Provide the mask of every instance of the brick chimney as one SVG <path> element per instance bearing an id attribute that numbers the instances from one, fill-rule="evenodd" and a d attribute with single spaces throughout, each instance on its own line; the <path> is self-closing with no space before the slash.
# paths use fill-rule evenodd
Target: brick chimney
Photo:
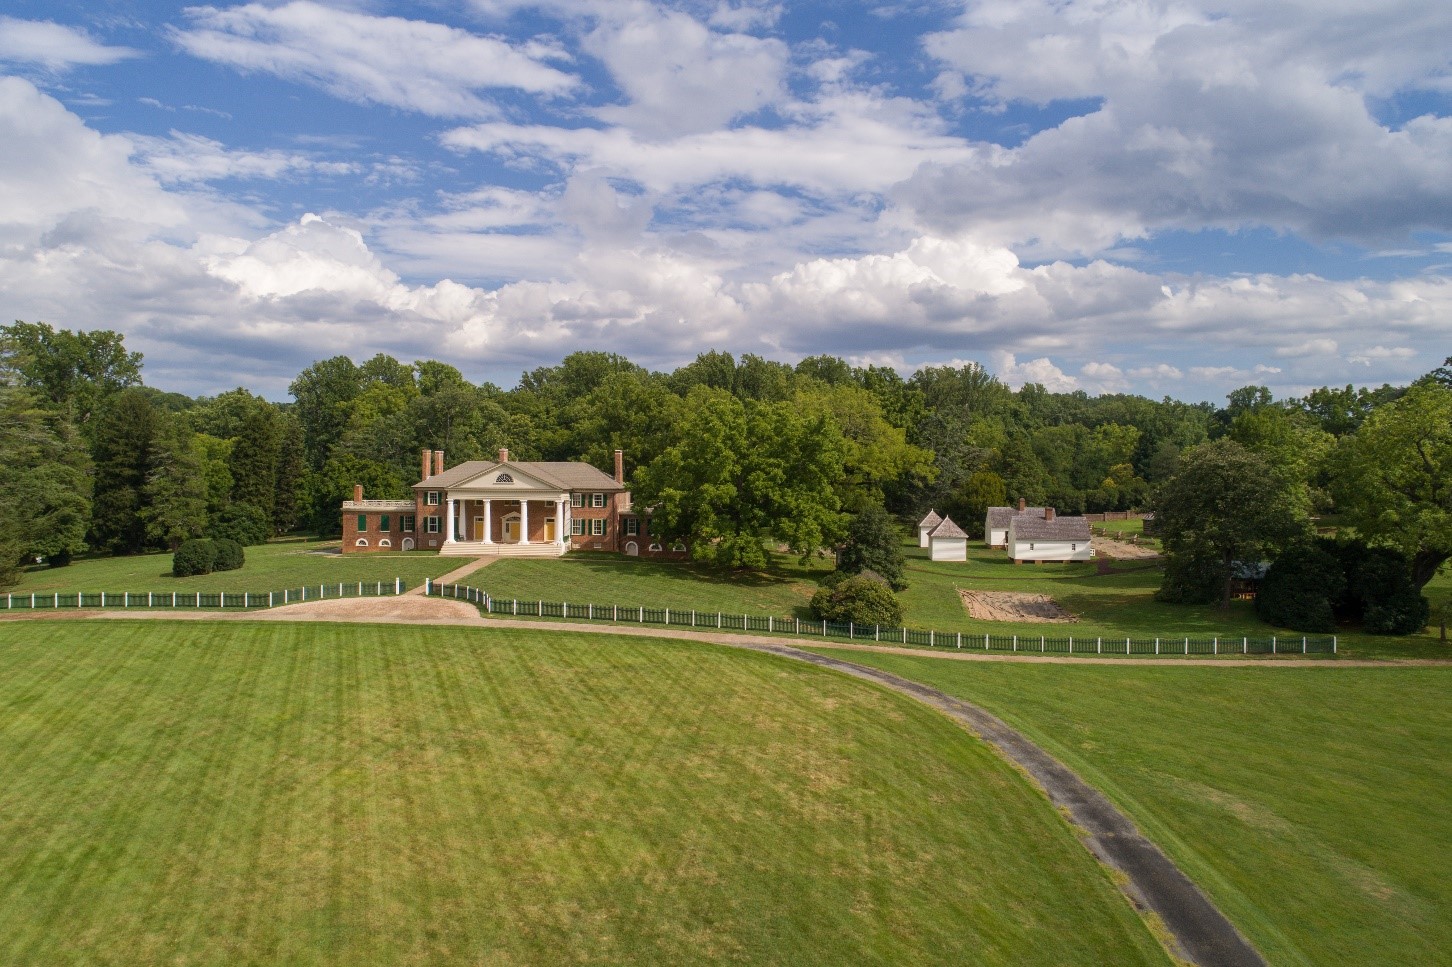
<path id="1" fill-rule="evenodd" d="M 1020 513 L 1024 512 L 1026 509 L 1026 498 L 1020 498 L 1018 505 L 1018 509 Z"/>
<path id="2" fill-rule="evenodd" d="M 354 484 L 354 494 L 353 498 L 354 502 L 361 503 L 363 500 L 363 496 L 364 490 L 362 484 Z"/>
<path id="3" fill-rule="evenodd" d="M 1055 518 L 1055 509 L 1051 507 L 1046 507 L 1044 511 L 1044 519 L 1047 521 L 1053 521 Z"/>
<path id="4" fill-rule="evenodd" d="M 623 450 L 617 448 L 614 452 L 614 478 L 617 483 L 623 484 L 624 473 L 623 464 Z"/>
<path id="5" fill-rule="evenodd" d="M 444 451 L 440 450 L 433 451 L 434 475 L 442 474 L 444 470 Z"/>
<path id="6" fill-rule="evenodd" d="M 498 452 L 498 463 L 507 463 L 509 460 L 509 451 L 507 447 L 501 447 Z"/>
<path id="7" fill-rule="evenodd" d="M 431 451 L 426 448 L 421 451 L 421 479 L 426 482 L 431 475 L 430 469 L 431 467 Z"/>

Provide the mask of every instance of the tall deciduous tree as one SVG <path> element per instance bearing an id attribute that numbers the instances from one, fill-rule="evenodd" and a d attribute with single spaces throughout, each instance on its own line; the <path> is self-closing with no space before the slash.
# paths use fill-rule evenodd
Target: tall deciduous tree
<path id="1" fill-rule="evenodd" d="M 839 532 L 838 500 L 833 484 L 842 472 L 842 439 L 829 419 L 805 417 L 789 404 L 743 401 L 724 391 L 699 386 L 688 395 L 677 442 L 636 475 L 638 502 L 653 509 L 653 522 L 667 538 L 688 538 L 694 558 L 722 566 L 757 569 L 767 564 L 767 545 L 781 543 L 803 556 L 834 541 Z"/>
<path id="2" fill-rule="evenodd" d="M 67 563 L 72 555 L 85 549 L 85 535 L 90 522 L 91 477 L 89 457 L 73 426 L 63 413 L 40 405 L 32 392 L 0 383 L 0 488 L 0 525 L 5 530 L 0 569 L 19 560 L 21 556 L 42 555 L 53 565 Z"/>
<path id="3" fill-rule="evenodd" d="M 1365 539 L 1401 549 L 1410 558 L 1413 578 L 1420 590 L 1452 555 L 1452 390 L 1429 380 L 1414 384 L 1403 397 L 1372 412 L 1353 436 L 1343 438 L 1335 456 L 1332 488 L 1345 519 Z"/>
<path id="4" fill-rule="evenodd" d="M 1221 439 L 1198 447 L 1184 454 L 1179 472 L 1162 485 L 1154 500 L 1157 526 L 1167 557 L 1167 577 L 1159 595 L 1162 599 L 1207 602 L 1219 598 L 1222 608 L 1228 608 L 1235 562 L 1258 562 L 1272 556 L 1287 543 L 1307 533 L 1309 524 L 1290 483 L 1264 460 L 1230 440 Z"/>
<path id="5" fill-rule="evenodd" d="M 51 405 L 67 412 L 78 428 L 86 429 L 102 400 L 126 388 L 140 385 L 141 353 L 126 351 L 122 334 L 107 330 L 83 331 L 57 330 L 47 324 L 16 321 L 12 326 L 0 327 L 0 354 L 19 375 L 19 384 L 36 392 Z"/>

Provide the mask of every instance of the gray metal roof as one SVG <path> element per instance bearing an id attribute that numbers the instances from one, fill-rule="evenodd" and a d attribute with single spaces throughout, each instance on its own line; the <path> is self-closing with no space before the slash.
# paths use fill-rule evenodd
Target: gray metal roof
<path id="1" fill-rule="evenodd" d="M 455 466 L 413 485 L 414 489 L 441 490 L 457 487 L 493 471 L 515 470 L 549 485 L 567 491 L 621 491 L 626 488 L 610 475 L 589 464 L 581 462 L 533 462 L 511 461 L 502 464 L 495 461 L 470 461 Z"/>
<path id="2" fill-rule="evenodd" d="M 1042 518 L 1045 512 L 1045 507 L 1026 507 L 1022 512 L 1016 507 L 989 507 L 987 513 L 987 526 L 991 529 L 1006 529 L 1013 518 L 1017 516 L 1036 516 Z"/>
<path id="3" fill-rule="evenodd" d="M 1013 531 L 1018 540 L 1077 541 L 1089 541 L 1091 537 L 1090 525 L 1086 519 L 1080 516 L 1056 517 L 1052 520 L 1045 520 L 1042 516 L 1034 517 L 1020 515 L 1013 518 L 1012 523 Z"/>

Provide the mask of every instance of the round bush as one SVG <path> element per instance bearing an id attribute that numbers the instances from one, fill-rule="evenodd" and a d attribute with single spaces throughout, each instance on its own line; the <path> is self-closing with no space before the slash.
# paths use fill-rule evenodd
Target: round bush
<path id="1" fill-rule="evenodd" d="M 835 622 L 852 622 L 858 625 L 900 626 L 904 616 L 903 608 L 889 588 L 879 581 L 859 575 L 842 581 L 834 587 L 823 587 L 814 594 L 811 603 L 812 612 L 820 619 Z"/>
<path id="2" fill-rule="evenodd" d="M 1346 584 L 1340 561 L 1320 544 L 1307 543 L 1289 547 L 1276 559 L 1268 570 L 1256 598 L 1256 610 L 1260 617 L 1268 623 L 1304 632 L 1333 632 L 1336 626 L 1332 603 L 1344 592 Z"/>
<path id="3" fill-rule="evenodd" d="M 204 539 L 194 539 L 182 543 L 174 554 L 172 572 L 175 577 L 184 577 L 211 573 L 214 568 L 216 556 L 216 550 L 212 541 Z"/>
<path id="4" fill-rule="evenodd" d="M 227 538 L 219 538 L 212 541 L 215 551 L 215 561 L 213 565 L 213 571 L 226 571 L 239 569 L 245 564 L 245 553 L 242 545 L 235 541 Z"/>
<path id="5" fill-rule="evenodd" d="M 215 539 L 226 538 L 245 546 L 263 545 L 271 535 L 272 527 L 270 517 L 262 510 L 252 505 L 233 503 L 223 510 L 209 528 L 209 536 Z"/>

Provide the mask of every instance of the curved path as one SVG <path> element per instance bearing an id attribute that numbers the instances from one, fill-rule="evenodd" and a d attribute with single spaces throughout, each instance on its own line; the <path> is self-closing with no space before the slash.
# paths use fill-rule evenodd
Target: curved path
<path id="1" fill-rule="evenodd" d="M 674 629 L 484 618 L 475 606 L 465 602 L 408 595 L 394 598 L 337 599 L 291 605 L 264 612 L 32 612 L 15 618 L 188 618 L 208 620 L 273 620 L 466 625 L 480 627 L 506 627 L 695 640 L 759 651 L 831 669 L 890 688 L 941 711 L 982 738 L 1036 781 L 1052 802 L 1070 817 L 1087 848 L 1100 860 L 1125 874 L 1124 890 L 1136 905 L 1157 915 L 1170 933 L 1174 954 L 1194 964 L 1258 967 L 1266 962 L 1193 882 L 1104 796 L 1031 741 L 982 708 L 932 688 L 883 671 L 799 648 L 792 645 L 840 647 L 832 642 L 787 642 L 778 637 L 694 632 Z M 861 649 L 963 660 L 1026 660 L 1025 656 L 994 656 L 936 653 L 876 646 L 856 646 Z M 1348 667 L 1354 664 L 1388 664 L 1315 661 L 1261 661 L 1234 663 L 1276 667 Z M 1174 664 L 1230 665 L 1225 661 L 1178 661 Z M 1104 659 L 1108 662 L 1127 663 L 1133 659 Z M 1057 659 L 1082 663 L 1093 659 Z"/>

